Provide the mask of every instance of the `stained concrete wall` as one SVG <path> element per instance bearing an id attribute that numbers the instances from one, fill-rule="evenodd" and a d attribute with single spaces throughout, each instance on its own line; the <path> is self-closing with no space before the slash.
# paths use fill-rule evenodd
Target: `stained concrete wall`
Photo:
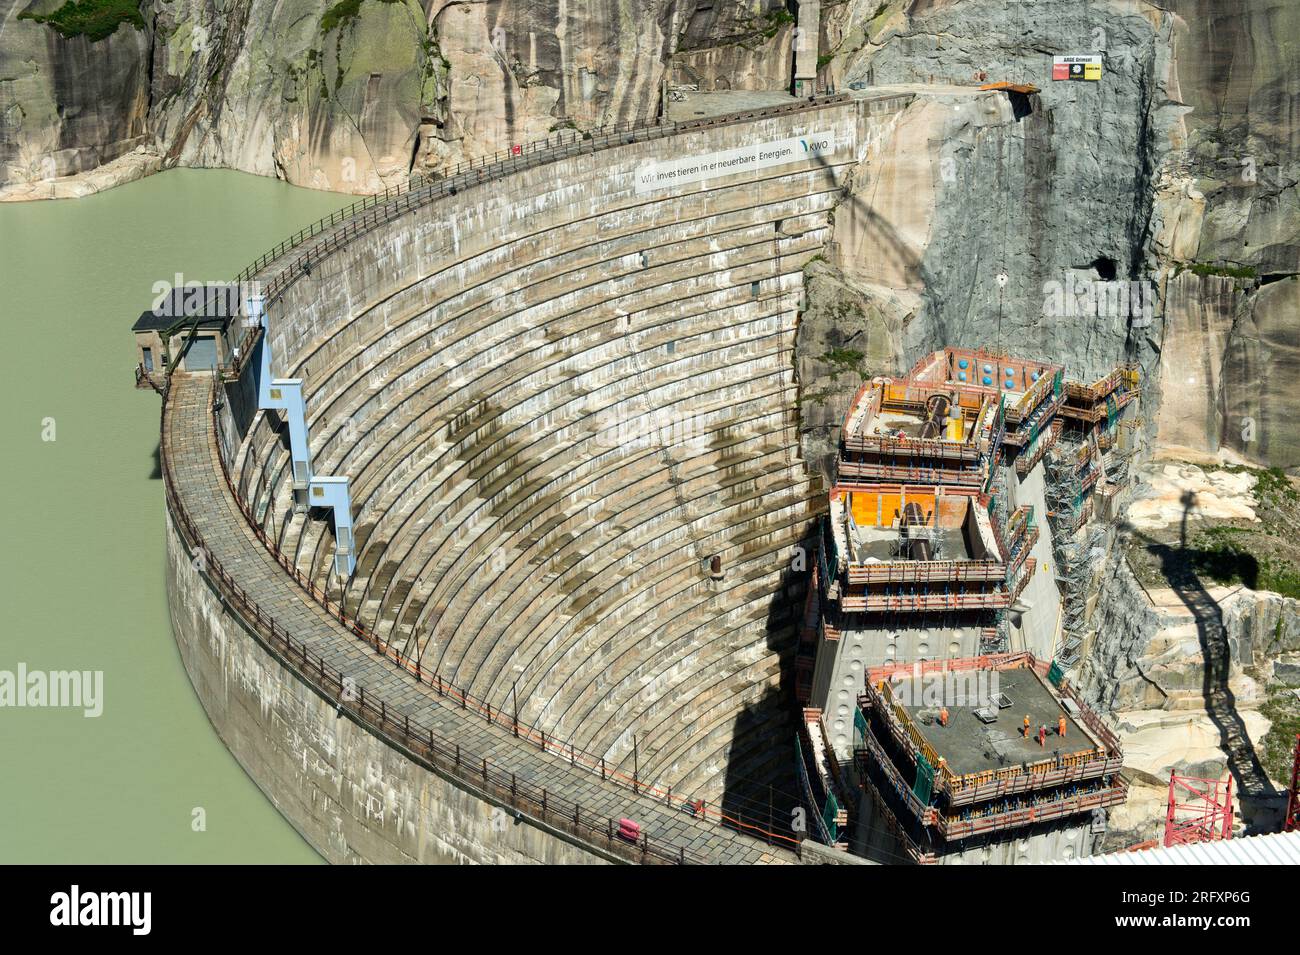
<path id="1" fill-rule="evenodd" d="M 352 479 L 359 557 L 347 604 L 367 626 L 422 655 L 424 664 L 498 706 L 517 697 L 522 719 L 630 768 L 635 734 L 642 770 L 669 784 L 715 800 L 731 774 L 762 780 L 767 769 L 789 773 L 789 714 L 780 701 L 796 639 L 788 555 L 823 505 L 822 488 L 798 457 L 797 389 L 791 356 L 805 264 L 823 247 L 843 179 L 882 116 L 907 104 L 910 94 L 856 99 L 566 157 L 439 200 L 372 231 L 316 265 L 268 310 L 276 375 L 304 378 L 316 471 Z M 259 417 L 233 462 L 240 489 L 299 568 L 322 584 L 331 543 L 326 523 L 293 512 L 282 442 Z M 637 191 L 646 161 L 700 156 L 818 132 L 831 134 L 835 155 Z M 659 411 L 684 430 L 639 442 L 627 435 Z M 724 559 L 724 581 L 711 581 L 702 566 L 713 553 Z"/>
<path id="2" fill-rule="evenodd" d="M 497 663 L 529 662 L 518 687 L 525 720 L 570 712 L 577 745 L 626 762 L 639 725 L 641 769 L 670 784 L 689 778 L 706 799 L 770 768 L 790 771 L 777 687 L 787 655 L 770 608 L 798 604 L 782 596 L 788 552 L 821 500 L 799 459 L 791 352 L 803 265 L 825 239 L 840 170 L 857 161 L 868 127 L 909 100 L 905 96 L 784 114 L 596 152 L 587 151 L 437 200 L 357 239 L 323 260 L 268 309 L 275 375 L 304 378 L 316 470 L 353 478 L 360 538 L 395 513 L 390 528 L 446 530 L 441 551 L 411 531 L 408 567 L 384 553 L 360 573 L 397 581 L 420 575 L 438 616 L 458 621 L 453 634 L 486 634 L 440 663 L 485 674 L 480 692 L 497 705 L 513 684 L 489 679 Z M 223 619 L 175 561 L 173 612 L 186 663 L 222 737 L 281 810 L 332 860 L 586 861 L 592 857 L 557 836 L 501 835 L 486 804 L 406 760 L 355 726 L 346 725 Z M 532 442 L 570 427 L 575 392 L 596 412 L 629 418 L 673 400 L 712 395 L 714 436 L 678 435 L 605 476 L 599 469 L 625 449 L 551 444 L 534 460 L 505 440 L 513 428 Z M 808 161 L 638 192 L 635 179 L 647 160 L 677 158 L 827 131 L 839 147 L 832 163 Z M 226 391 L 218 419 L 222 453 L 259 512 L 284 490 L 283 443 L 264 414 L 251 416 L 248 377 Z M 324 523 L 293 512 L 286 497 L 267 529 L 309 574 L 329 542 Z M 500 481 L 511 467 L 548 468 L 565 460 L 559 480 L 602 481 L 567 492 L 531 477 L 512 493 Z M 690 554 L 702 547 L 726 552 L 727 580 L 710 582 Z M 579 560 L 583 548 L 610 553 L 619 567 L 598 575 Z M 648 293 L 635 326 L 617 321 L 621 297 Z M 558 635 L 527 617 L 557 598 Z M 604 617 L 581 587 L 613 581 Z M 677 289 L 677 268 L 700 273 L 700 288 Z M 691 373 L 666 391 L 660 364 Z M 449 516 L 430 522 L 421 503 L 454 506 Z M 616 320 L 597 325 L 585 316 L 605 310 Z M 705 281 L 743 301 L 722 303 Z M 472 570 L 493 553 L 509 559 Z M 498 522 L 518 514 L 505 537 Z"/>
<path id="3" fill-rule="evenodd" d="M 856 103 L 770 118 L 577 155 L 542 165 L 435 202 L 375 230 L 332 255 L 321 273 L 293 285 L 280 301 L 267 309 L 275 354 L 294 366 L 307 348 L 344 332 L 356 319 L 396 293 L 421 292 L 414 285 L 451 267 L 446 282 L 472 285 L 480 269 L 510 267 L 511 244 L 554 226 L 577 223 L 567 240 L 576 246 L 596 238 L 595 220 L 621 208 L 631 218 L 641 204 L 704 191 L 698 183 L 639 195 L 635 187 L 636 173 L 647 161 L 676 159 L 821 130 L 832 130 L 839 141 L 855 148 L 859 123 Z M 532 253 L 543 262 L 565 249 L 552 245 Z M 309 397 L 313 384 L 310 367 L 302 372 Z M 731 179 L 741 182 L 753 176 L 742 172 Z M 728 181 L 721 178 L 710 181 L 710 186 Z"/>
<path id="4" fill-rule="evenodd" d="M 191 559 L 167 514 L 167 588 L 174 635 L 186 670 L 217 734 L 265 795 L 326 861 L 383 863 L 586 864 L 608 861 L 554 831 L 512 814 L 479 795 L 417 764 L 336 711 L 267 652 L 214 593 Z"/>

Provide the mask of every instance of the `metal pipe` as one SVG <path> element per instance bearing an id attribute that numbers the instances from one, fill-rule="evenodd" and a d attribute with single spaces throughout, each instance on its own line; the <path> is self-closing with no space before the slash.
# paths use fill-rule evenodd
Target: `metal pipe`
<path id="1" fill-rule="evenodd" d="M 927 418 L 921 428 L 920 435 L 921 439 L 935 439 L 942 435 L 945 422 L 953 403 L 947 396 L 940 394 L 934 394 L 927 401 Z"/>
<path id="2" fill-rule="evenodd" d="M 933 555 L 930 539 L 922 538 L 913 539 L 908 538 L 904 540 L 903 549 L 904 554 L 908 559 L 927 561 L 931 560 Z M 904 529 L 914 528 L 921 529 L 925 528 L 927 523 L 924 513 L 920 505 L 914 502 L 905 505 L 902 516 L 901 524 Z"/>

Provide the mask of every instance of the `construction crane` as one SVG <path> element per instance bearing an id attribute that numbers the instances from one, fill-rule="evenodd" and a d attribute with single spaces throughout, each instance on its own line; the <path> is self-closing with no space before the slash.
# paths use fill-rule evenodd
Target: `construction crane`
<path id="1" fill-rule="evenodd" d="M 1293 759 L 1291 782 L 1289 790 L 1288 806 L 1284 828 L 1286 832 L 1300 831 L 1300 732 L 1296 737 Z"/>
<path id="2" fill-rule="evenodd" d="M 1163 841 L 1165 847 L 1194 843 L 1225 840 L 1232 838 L 1233 804 L 1233 779 L 1229 773 L 1226 780 L 1188 777 L 1171 774 L 1166 822 Z"/>

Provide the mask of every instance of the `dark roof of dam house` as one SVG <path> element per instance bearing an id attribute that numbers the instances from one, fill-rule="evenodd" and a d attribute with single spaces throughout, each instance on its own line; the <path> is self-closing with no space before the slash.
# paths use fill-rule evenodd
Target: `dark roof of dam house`
<path id="1" fill-rule="evenodd" d="M 201 299 L 194 287 L 175 288 L 158 305 L 157 310 L 152 309 L 144 311 L 132 326 L 132 332 L 151 331 L 162 331 L 180 322 L 190 323 L 197 317 L 201 328 L 222 327 L 231 319 L 241 315 L 238 292 L 231 293 L 237 286 L 210 286 L 202 289 Z"/>

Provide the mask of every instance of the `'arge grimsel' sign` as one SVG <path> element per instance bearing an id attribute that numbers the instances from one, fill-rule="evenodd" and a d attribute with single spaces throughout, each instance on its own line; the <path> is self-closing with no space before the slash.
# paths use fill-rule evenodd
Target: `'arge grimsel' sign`
<path id="1" fill-rule="evenodd" d="M 743 146 L 697 156 L 646 163 L 637 168 L 636 193 L 641 194 L 684 184 L 694 183 L 739 172 L 761 169 L 814 158 L 827 158 L 835 152 L 836 146 L 833 132 L 816 132 L 807 135 Z"/>
<path id="2" fill-rule="evenodd" d="M 1052 77 L 1053 81 L 1066 80 L 1100 81 L 1102 74 L 1102 55 L 1089 54 L 1091 55 L 1072 55 L 1054 56 L 1053 61 Z"/>

